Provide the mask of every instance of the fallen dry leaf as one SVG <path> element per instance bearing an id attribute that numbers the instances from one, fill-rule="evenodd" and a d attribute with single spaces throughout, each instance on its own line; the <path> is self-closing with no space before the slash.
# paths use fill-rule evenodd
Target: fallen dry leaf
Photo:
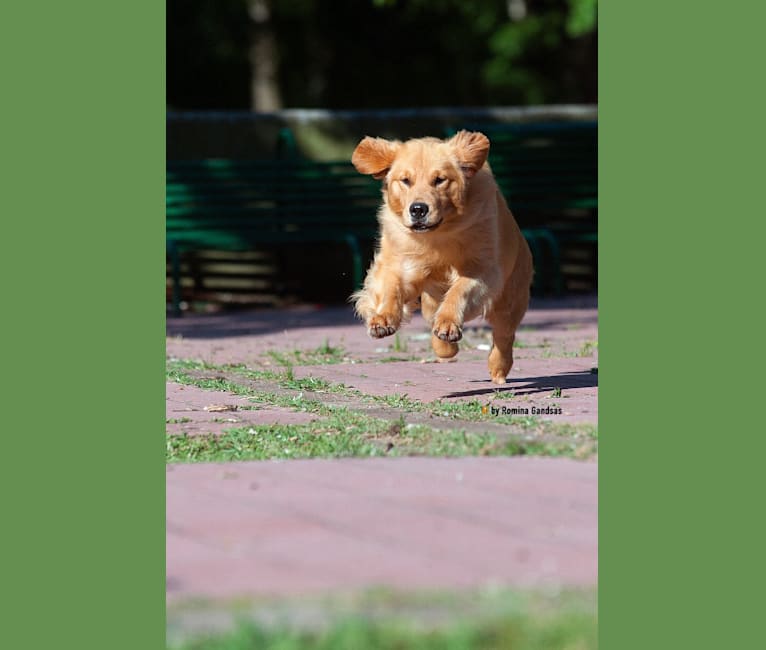
<path id="1" fill-rule="evenodd" d="M 221 405 L 211 405 L 205 406 L 203 410 L 210 412 L 216 412 L 235 411 L 239 408 L 235 405 L 219 404 Z"/>

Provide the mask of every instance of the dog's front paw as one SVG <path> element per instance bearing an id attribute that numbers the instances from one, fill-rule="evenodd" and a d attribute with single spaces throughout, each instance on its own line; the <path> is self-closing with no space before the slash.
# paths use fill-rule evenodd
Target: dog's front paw
<path id="1" fill-rule="evenodd" d="M 444 341 L 453 342 L 459 341 L 462 337 L 462 328 L 450 320 L 437 318 L 434 322 L 433 331 L 433 335 Z"/>
<path id="2" fill-rule="evenodd" d="M 381 338 L 392 335 L 397 331 L 401 319 L 396 319 L 392 317 L 383 315 L 375 315 L 367 321 L 368 334 L 373 338 Z"/>

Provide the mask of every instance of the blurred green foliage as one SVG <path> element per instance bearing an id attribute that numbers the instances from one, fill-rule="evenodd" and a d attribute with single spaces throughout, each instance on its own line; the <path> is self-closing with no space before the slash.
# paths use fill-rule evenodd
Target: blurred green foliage
<path id="1" fill-rule="evenodd" d="M 167 64 L 168 105 L 176 109 L 249 109 L 250 44 L 267 30 L 276 38 L 277 87 L 284 107 L 356 108 L 418 106 L 472 106 L 498 104 L 596 103 L 597 0 L 443 0 L 439 2 L 424 0 L 167 0 L 168 49 Z M 255 30 L 252 5 L 259 5 L 259 22 Z"/>

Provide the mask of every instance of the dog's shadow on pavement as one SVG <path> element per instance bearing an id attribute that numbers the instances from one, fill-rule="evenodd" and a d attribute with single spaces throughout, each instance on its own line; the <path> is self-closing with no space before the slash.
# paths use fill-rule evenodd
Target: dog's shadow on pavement
<path id="1" fill-rule="evenodd" d="M 591 371 L 581 371 L 577 372 L 566 372 L 544 377 L 511 378 L 509 382 L 502 386 L 493 384 L 488 380 L 473 380 L 472 383 L 480 383 L 486 386 L 474 390 L 453 392 L 442 396 L 443 399 L 450 398 L 478 396 L 507 392 L 512 392 L 516 395 L 530 395 L 552 391 L 557 388 L 563 389 L 590 388 L 598 386 L 598 374 Z"/>

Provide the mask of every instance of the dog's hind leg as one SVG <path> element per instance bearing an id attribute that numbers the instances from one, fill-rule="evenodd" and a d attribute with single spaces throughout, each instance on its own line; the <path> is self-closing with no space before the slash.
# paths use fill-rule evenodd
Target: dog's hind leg
<path id="1" fill-rule="evenodd" d="M 498 384 L 504 384 L 513 364 L 513 345 L 515 337 L 515 329 L 509 324 L 510 316 L 508 312 L 496 311 L 491 314 L 488 320 L 492 327 L 492 338 L 493 344 L 489 355 L 488 364 L 491 381 Z"/>
<path id="2" fill-rule="evenodd" d="M 509 291 L 503 298 L 507 299 L 510 292 L 511 303 L 505 302 L 495 305 L 492 311 L 487 315 L 487 319 L 492 328 L 493 345 L 488 358 L 489 373 L 493 383 L 504 384 L 513 364 L 513 347 L 516 331 L 527 309 L 529 301 L 529 288 L 523 289 L 518 287 L 516 292 Z"/>

